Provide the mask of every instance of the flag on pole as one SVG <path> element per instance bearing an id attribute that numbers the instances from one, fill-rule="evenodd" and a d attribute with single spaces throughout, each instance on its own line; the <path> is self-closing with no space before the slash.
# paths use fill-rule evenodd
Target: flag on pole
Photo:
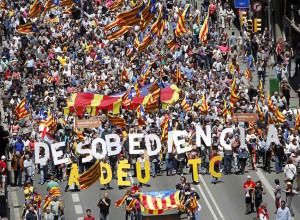
<path id="1" fill-rule="evenodd" d="M 170 117 L 167 115 L 166 115 L 164 120 L 163 121 L 161 125 L 162 134 L 161 135 L 161 142 L 163 143 L 167 141 L 168 139 L 168 133 L 171 129 L 170 121 Z"/>
<path id="2" fill-rule="evenodd" d="M 259 106 L 257 101 L 256 100 L 256 105 L 257 113 L 261 122 L 264 122 L 264 116 L 262 111 L 261 110 L 260 106 Z"/>
<path id="3" fill-rule="evenodd" d="M 54 112 L 50 107 L 48 110 L 48 117 L 46 122 L 46 126 L 50 129 L 53 129 L 51 130 L 55 131 L 57 130 L 58 120 L 58 119 Z"/>
<path id="4" fill-rule="evenodd" d="M 142 126 L 146 125 L 147 119 L 145 113 L 145 111 L 142 105 L 139 105 L 137 109 L 137 116 L 138 122 L 138 126 Z"/>
<path id="5" fill-rule="evenodd" d="M 38 1 L 40 0 L 35 0 L 31 6 L 30 5 L 29 16 L 30 18 L 34 18 L 40 15 L 42 10 L 42 6 L 40 2 Z"/>
<path id="6" fill-rule="evenodd" d="M 181 105 L 185 110 L 187 112 L 191 110 L 191 105 L 186 95 L 184 99 L 181 104 Z"/>
<path id="7" fill-rule="evenodd" d="M 175 34 L 177 38 L 181 36 L 183 34 L 188 32 L 188 30 L 185 25 L 185 23 L 189 16 L 190 7 L 190 3 L 186 8 L 182 15 L 178 17 L 178 21 L 175 29 Z"/>
<path id="8" fill-rule="evenodd" d="M 76 139 L 78 139 L 82 141 L 85 141 L 86 139 L 83 134 L 83 132 L 79 130 L 78 125 L 77 127 L 76 119 L 74 119 L 73 130 L 76 135 Z"/>
<path id="9" fill-rule="evenodd" d="M 18 120 L 22 120 L 22 119 L 27 117 L 30 116 L 30 110 L 28 104 L 28 102 L 26 98 L 25 98 L 16 106 L 15 111 L 17 114 L 17 116 Z"/>
<path id="10" fill-rule="evenodd" d="M 231 89 L 230 100 L 229 98 L 230 102 L 230 104 L 231 102 L 233 107 L 239 99 L 239 96 L 237 94 L 236 82 L 236 78 L 235 76 L 232 84 Z"/>
<path id="11" fill-rule="evenodd" d="M 283 123 L 285 122 L 285 116 L 279 109 L 276 103 L 276 109 L 274 114 L 277 121 Z"/>
<path id="12" fill-rule="evenodd" d="M 199 41 L 200 39 L 203 44 L 207 44 L 208 40 L 207 39 L 208 29 L 209 23 L 208 25 L 209 13 L 207 13 L 207 15 L 205 19 L 203 24 L 199 33 Z"/>
<path id="13" fill-rule="evenodd" d="M 79 176 L 78 181 L 82 190 L 84 191 L 85 190 L 91 186 L 97 181 L 99 181 L 100 176 L 101 178 L 101 173 L 100 162 L 98 159 L 95 164 L 82 174 Z"/>
<path id="14" fill-rule="evenodd" d="M 110 122 L 114 125 L 122 128 L 126 128 L 127 126 L 127 124 L 124 118 L 118 116 L 114 116 L 114 115 L 109 114 L 107 115 Z"/>
<path id="15" fill-rule="evenodd" d="M 300 120 L 299 107 L 297 109 L 297 114 L 295 122 L 295 127 L 298 131 L 300 128 Z"/>
<path id="16" fill-rule="evenodd" d="M 200 114 L 206 115 L 207 113 L 208 115 L 208 108 L 206 98 L 204 94 L 203 95 L 202 102 L 200 110 Z"/>
<path id="17" fill-rule="evenodd" d="M 36 24 L 32 23 L 34 22 L 29 22 L 27 23 L 22 25 L 18 25 L 17 27 L 17 31 L 20 33 L 25 34 L 35 34 L 39 33 L 39 29 Z"/>
<path id="18" fill-rule="evenodd" d="M 131 89 L 127 91 L 126 91 L 122 97 L 121 96 L 122 104 L 123 106 L 127 106 L 130 105 L 133 100 L 133 96 L 132 95 L 133 91 Z"/>
<path id="19" fill-rule="evenodd" d="M 274 104 L 272 100 L 270 95 L 270 91 L 268 91 L 267 105 L 270 112 L 274 112 L 275 110 Z"/>
<path id="20" fill-rule="evenodd" d="M 124 0 L 118 0 L 114 1 L 109 7 L 109 10 L 112 11 L 114 11 L 119 8 L 123 8 L 122 7 L 124 4 Z"/>
<path id="21" fill-rule="evenodd" d="M 127 81 L 125 82 L 129 82 L 129 77 L 127 73 L 127 71 L 125 65 L 124 65 L 121 75 L 121 79 Z"/>

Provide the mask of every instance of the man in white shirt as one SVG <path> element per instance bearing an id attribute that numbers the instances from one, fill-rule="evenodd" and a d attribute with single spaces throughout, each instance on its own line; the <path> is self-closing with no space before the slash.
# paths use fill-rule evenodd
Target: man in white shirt
<path id="1" fill-rule="evenodd" d="M 145 178 L 145 158 L 143 152 L 142 154 L 141 152 L 140 157 L 137 158 L 137 162 L 140 162 L 141 172 L 141 177 L 144 178 Z M 141 188 L 143 185 L 142 183 L 139 184 Z"/>
<path id="2" fill-rule="evenodd" d="M 285 177 L 293 184 L 293 181 L 295 176 L 297 172 L 296 167 L 293 163 L 291 159 L 289 159 L 288 162 L 284 168 Z"/>

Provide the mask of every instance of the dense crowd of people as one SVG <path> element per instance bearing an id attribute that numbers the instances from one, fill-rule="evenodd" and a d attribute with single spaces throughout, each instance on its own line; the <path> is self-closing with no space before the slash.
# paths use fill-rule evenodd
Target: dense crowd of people
<path id="1" fill-rule="evenodd" d="M 33 185 L 65 181 L 68 177 L 73 162 L 78 164 L 80 174 L 92 166 L 94 161 L 82 163 L 83 155 L 78 154 L 76 147 L 79 140 L 73 129 L 74 120 L 100 118 L 101 126 L 94 128 L 85 128 L 82 133 L 86 141 L 114 133 L 120 135 L 122 146 L 121 155 L 107 156 L 102 162 L 110 164 L 114 179 L 119 162 L 125 158 L 132 164 L 140 161 L 144 172 L 145 155 L 129 155 L 129 133 L 162 134 L 162 122 L 169 117 L 169 130 L 185 130 L 184 140 L 193 149 L 186 154 L 177 152 L 175 147 L 169 154 L 165 141 L 159 154 L 149 157 L 151 165 L 151 174 L 154 179 L 158 174 L 173 175 L 183 175 L 183 169 L 187 166 L 192 174 L 192 167 L 187 164 L 189 159 L 201 158 L 202 162 L 198 170 L 200 174 L 209 174 L 209 161 L 216 156 L 222 156 L 223 160 L 215 163 L 214 168 L 225 175 L 244 174 L 247 165 L 252 170 L 256 170 L 261 161 L 266 172 L 272 172 L 270 164 L 274 162 L 276 173 L 284 172 L 287 179 L 287 202 L 280 200 L 281 192 L 279 182 L 274 190 L 276 196 L 277 220 L 286 219 L 288 208 L 293 216 L 291 204 L 294 193 L 293 187 L 300 191 L 300 160 L 299 133 L 295 123 L 297 119 L 297 111 L 289 109 L 291 89 L 287 81 L 291 75 L 291 58 L 300 59 L 300 45 L 295 50 L 280 38 L 276 45 L 272 40 L 268 29 L 249 35 L 244 27 L 237 36 L 233 30 L 233 21 L 238 17 L 229 1 L 204 0 L 200 10 L 192 7 L 187 25 L 189 32 L 176 39 L 174 51 L 167 46 L 173 36 L 180 15 L 188 3 L 184 0 L 179 1 L 167 0 L 165 4 L 159 0 L 154 4 L 158 11 L 165 5 L 167 14 L 166 27 L 160 38 L 140 53 L 133 51 L 127 57 L 128 45 L 133 45 L 137 35 L 143 38 L 150 31 L 151 21 L 143 33 L 137 24 L 119 38 L 109 42 L 103 28 L 115 20 L 118 12 L 129 10 L 139 5 L 137 0 L 125 1 L 123 6 L 112 12 L 104 1 L 82 0 L 81 15 L 80 19 L 74 19 L 71 14 L 65 13 L 66 7 L 57 7 L 33 19 L 29 17 L 30 1 L 7 2 L 6 9 L 2 11 L 0 26 L 5 38 L 0 41 L 2 48 L 0 70 L 5 129 L 1 126 L 0 145 L 1 191 L 5 189 L 7 178 L 6 161 L 10 159 L 14 177 L 13 186 L 24 187 L 25 201 L 23 219 L 63 219 L 64 207 L 57 197 L 53 197 L 51 203 L 45 210 L 41 209 L 42 200 L 37 189 Z M 132 90 L 138 81 L 142 86 L 153 83 L 157 78 L 165 84 L 175 84 L 180 90 L 179 99 L 167 107 L 146 113 L 146 125 L 139 128 L 136 108 L 122 108 L 120 115 L 128 123 L 126 128 L 117 127 L 110 122 L 104 109 L 99 111 L 96 117 L 86 110 L 83 115 L 63 115 L 73 93 L 88 92 L 111 95 Z M 69 158 L 69 163 L 55 166 L 52 158 L 43 164 L 35 164 L 34 144 L 43 140 L 39 134 L 41 115 L 46 118 L 50 107 L 58 119 L 62 119 L 53 133 L 55 142 L 65 141 L 66 147 L 62 148 L 64 158 Z M 260 219 L 267 219 L 267 205 L 263 203 L 262 196 L 265 192 L 260 182 L 254 183 L 249 175 L 244 185 L 247 209 L 246 214 L 254 210 L 254 204 Z M 276 120 L 276 110 L 270 108 L 264 88 L 266 81 L 266 71 L 272 72 L 280 81 L 280 91 L 270 95 L 271 102 L 285 117 L 284 121 Z M 212 127 L 212 146 L 196 146 L 195 133 L 196 125 Z M 232 120 L 232 113 L 257 113 L 262 111 L 262 118 L 254 122 L 236 122 Z M 17 25 L 32 21 L 39 27 L 39 34 L 19 34 Z M 25 96 L 31 113 L 28 117 L 18 120 L 15 109 Z M 269 122 L 273 121 L 278 132 L 279 142 L 267 145 L 266 141 Z M 185 204 L 191 193 L 198 199 L 199 195 L 183 179 L 182 185 L 177 188 L 189 196 L 182 197 Z M 209 27 L 206 44 L 199 39 L 199 33 L 209 13 Z M 226 146 L 220 145 L 220 136 L 222 129 L 233 127 L 233 132 L 226 135 Z M 231 85 L 235 82 L 238 100 L 233 107 L 230 103 Z M 241 146 L 240 135 L 241 126 L 246 129 L 246 146 Z M 208 107 L 207 114 L 201 114 L 202 95 L 205 95 Z M 140 74 L 147 63 L 150 67 L 147 76 L 142 83 Z M 107 195 L 98 203 L 102 211 L 110 201 Z M 130 81 L 122 79 L 121 74 L 125 65 Z M 137 212 L 130 219 L 140 219 L 140 209 L 136 202 Z M 252 81 L 255 74 L 262 81 L 260 86 Z M 186 110 L 182 104 L 185 99 L 189 101 L 190 110 Z M 40 182 L 33 182 L 33 176 L 40 173 Z M 246 63 L 246 69 L 241 69 L 238 60 Z M 177 79 L 174 74 L 178 69 L 183 77 Z M 108 212 L 103 211 L 102 219 L 107 219 Z M 141 141 L 140 148 L 145 150 L 145 142 Z M 217 184 L 219 179 L 213 177 L 212 183 Z M 133 176 L 136 176 L 136 168 L 132 166 Z M 191 218 L 198 219 L 196 210 Z M 249 70 L 249 78 L 244 75 L 245 70 Z M 99 88 L 98 82 L 108 82 Z M 104 189 L 110 188 L 108 183 Z M 126 219 L 131 216 L 126 214 Z"/>

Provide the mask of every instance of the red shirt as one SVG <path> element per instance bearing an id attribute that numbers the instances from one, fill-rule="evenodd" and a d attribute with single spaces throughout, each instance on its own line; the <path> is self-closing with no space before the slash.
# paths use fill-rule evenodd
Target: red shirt
<path id="1" fill-rule="evenodd" d="M 249 188 L 250 189 L 250 193 L 253 193 L 253 191 L 255 187 L 255 183 L 253 181 L 247 182 L 247 180 L 244 184 L 243 188 L 245 189 Z"/>
<path id="2" fill-rule="evenodd" d="M 95 218 L 93 216 L 89 217 L 86 216 L 86 218 L 85 216 L 83 220 L 95 220 Z"/>
<path id="3" fill-rule="evenodd" d="M 220 156 L 218 152 L 217 154 L 213 155 L 215 154 L 211 154 L 210 159 L 210 160 L 215 157 L 218 156 Z M 219 163 L 221 162 L 217 161 L 213 164 L 219 166 Z"/>
<path id="4" fill-rule="evenodd" d="M 0 160 L 0 164 L 1 170 L 0 174 L 6 176 L 6 171 L 7 165 L 6 167 L 6 162 L 2 160 Z"/>

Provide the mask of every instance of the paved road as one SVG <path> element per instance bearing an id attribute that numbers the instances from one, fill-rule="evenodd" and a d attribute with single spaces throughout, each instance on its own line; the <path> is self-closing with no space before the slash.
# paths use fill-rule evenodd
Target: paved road
<path id="1" fill-rule="evenodd" d="M 244 197 L 244 192 L 242 187 L 247 175 L 251 175 L 254 181 L 261 180 L 267 192 L 263 199 L 267 203 L 271 218 L 269 219 L 275 219 L 275 212 L 274 197 L 272 191 L 273 183 L 276 178 L 280 178 L 282 187 L 284 187 L 284 178 L 283 174 L 277 174 L 273 173 L 269 174 L 258 169 L 258 171 L 248 171 L 243 175 L 238 175 L 222 176 L 223 183 L 211 184 L 212 177 L 208 175 L 199 175 L 200 184 L 193 186 L 199 194 L 201 198 L 201 203 L 202 209 L 200 212 L 200 219 L 209 219 L 218 220 L 225 219 L 229 220 L 238 219 L 252 220 L 257 214 L 244 215 L 245 208 Z M 125 219 L 123 207 L 117 209 L 114 205 L 115 200 L 122 198 L 126 189 L 118 190 L 117 184 L 117 180 L 112 180 L 111 185 L 113 189 L 109 190 L 101 189 L 100 183 L 96 183 L 90 188 L 81 192 L 62 192 L 63 202 L 66 207 L 66 219 L 75 220 L 83 219 L 86 208 L 90 208 L 97 220 L 99 217 L 99 210 L 97 207 L 97 203 L 100 197 L 104 192 L 108 192 L 112 203 L 110 211 L 112 220 L 121 219 Z M 174 189 L 175 184 L 179 182 L 180 175 L 168 177 L 164 175 L 151 179 L 149 183 L 151 187 L 143 187 L 141 191 L 156 191 L 161 190 Z M 20 219 L 15 215 L 20 215 L 22 206 L 24 202 L 23 189 L 16 187 L 12 187 L 12 195 L 14 206 L 12 219 Z M 295 196 L 293 204 L 296 215 L 295 219 L 299 219 L 300 215 L 300 196 Z M 39 180 L 39 175 L 34 176 L 34 186 L 38 188 L 43 198 L 46 192 L 46 185 L 42 185 L 37 184 Z M 168 217 L 175 220 L 177 216 L 169 216 L 171 214 L 176 214 L 177 210 L 165 213 L 169 215 L 168 216 L 152 218 L 148 219 L 164 219 Z M 66 181 L 59 183 L 62 190 L 67 182 Z M 186 175 L 188 182 L 192 182 L 191 175 Z M 128 178 L 135 182 L 136 178 Z M 181 219 L 185 219 L 184 214 Z"/>

